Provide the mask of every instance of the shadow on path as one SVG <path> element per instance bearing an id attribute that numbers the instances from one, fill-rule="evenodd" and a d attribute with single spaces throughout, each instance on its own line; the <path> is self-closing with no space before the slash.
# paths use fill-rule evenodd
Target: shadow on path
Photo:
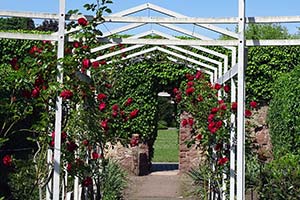
<path id="1" fill-rule="evenodd" d="M 153 162 L 151 168 L 151 172 L 155 172 L 168 171 L 178 170 L 178 163 L 173 163 L 157 162 Z"/>

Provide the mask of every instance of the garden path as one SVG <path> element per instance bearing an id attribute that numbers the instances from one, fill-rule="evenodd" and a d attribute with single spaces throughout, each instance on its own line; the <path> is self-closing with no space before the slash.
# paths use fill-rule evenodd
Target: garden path
<path id="1" fill-rule="evenodd" d="M 183 197 L 185 192 L 186 182 L 186 178 L 183 178 L 183 175 L 179 175 L 178 164 L 170 163 L 153 163 L 152 171 L 149 175 L 145 176 L 131 176 L 129 182 L 129 187 L 126 193 L 125 200 L 174 200 L 178 199 L 191 200 L 191 198 L 187 198 Z"/>

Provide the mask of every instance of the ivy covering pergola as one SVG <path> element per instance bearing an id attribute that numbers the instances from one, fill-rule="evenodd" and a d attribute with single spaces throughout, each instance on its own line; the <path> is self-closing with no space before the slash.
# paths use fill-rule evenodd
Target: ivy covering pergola
<path id="1" fill-rule="evenodd" d="M 246 50 L 246 46 L 283 46 L 300 45 L 300 40 L 246 40 L 245 35 L 245 25 L 251 23 L 293 23 L 300 22 L 300 16 L 254 17 L 245 17 L 245 0 L 238 0 L 238 17 L 210 18 L 200 18 L 188 17 L 149 3 L 145 4 L 117 13 L 103 17 L 104 21 L 98 23 L 129 23 L 129 24 L 105 33 L 99 37 L 99 42 L 104 43 L 109 43 L 90 50 L 92 53 L 112 47 L 119 44 L 125 44 L 134 45 L 105 55 L 99 56 L 96 60 L 108 59 L 116 55 L 120 54 L 151 45 L 153 47 L 137 52 L 128 55 L 121 60 L 125 60 L 152 52 L 157 51 L 168 54 L 168 59 L 172 62 L 177 62 L 184 59 L 188 64 L 187 66 L 199 68 L 209 75 L 211 82 L 223 84 L 228 81 L 231 81 L 231 101 L 235 102 L 237 96 L 238 108 L 237 116 L 232 113 L 231 122 L 234 123 L 237 117 L 237 134 L 232 130 L 230 140 L 233 147 L 235 143 L 237 148 L 231 150 L 230 163 L 230 200 L 239 199 L 245 199 L 245 151 L 244 147 L 245 139 L 245 86 Z M 0 38 L 58 41 L 57 59 L 64 58 L 64 49 L 67 34 L 80 30 L 74 29 L 69 31 L 65 30 L 65 20 L 77 20 L 80 16 L 70 16 L 66 15 L 65 6 L 65 0 L 59 0 L 59 14 L 20 12 L 0 11 L 0 16 L 11 17 L 24 17 L 38 19 L 53 19 L 59 21 L 59 27 L 58 32 L 49 35 L 0 32 Z M 55 133 L 56 133 L 54 149 L 54 172 L 52 181 L 53 187 L 49 185 L 52 189 L 54 200 L 60 199 L 60 181 L 61 171 L 60 164 L 62 108 L 62 98 L 58 96 L 56 102 Z M 153 29 L 146 32 L 134 35 L 128 38 L 113 38 L 112 35 L 120 33 L 145 25 L 146 24 L 157 24 L 161 26 L 195 38 L 195 40 L 183 40 Z M 187 30 L 175 25 L 177 24 L 191 24 L 225 35 L 230 36 L 233 40 L 217 40 L 203 36 L 193 31 Z M 147 9 L 150 9 L 166 15 L 168 17 L 138 17 L 130 15 Z M 231 63 L 228 68 L 228 56 L 204 47 L 205 46 L 218 46 L 223 47 L 231 51 Z M 238 25 L 238 33 L 233 32 L 222 28 L 213 24 L 234 24 Z M 187 46 L 220 58 L 217 60 L 187 50 L 181 47 Z M 58 68 L 60 72 L 57 76 L 57 81 L 63 83 L 62 65 L 58 63 Z M 165 39 L 143 39 L 143 36 L 156 35 Z M 74 187 L 74 199 L 78 199 L 78 188 Z M 236 87 L 233 78 L 237 76 L 238 83 Z M 51 199 L 48 192 L 46 199 Z M 87 20 L 94 16 L 86 16 Z M 167 48 L 160 46 L 164 44 Z"/>

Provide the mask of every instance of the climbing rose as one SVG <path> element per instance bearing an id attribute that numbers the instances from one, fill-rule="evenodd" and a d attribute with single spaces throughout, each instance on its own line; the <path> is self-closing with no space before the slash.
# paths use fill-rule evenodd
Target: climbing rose
<path id="1" fill-rule="evenodd" d="M 208 129 L 210 130 L 214 128 L 215 126 L 215 122 L 210 122 L 208 125 Z"/>
<path id="2" fill-rule="evenodd" d="M 214 114 L 209 114 L 208 118 L 208 122 L 212 122 L 215 116 Z"/>
<path id="3" fill-rule="evenodd" d="M 87 26 L 88 25 L 88 21 L 84 18 L 82 17 L 78 19 L 78 24 L 82 26 Z"/>
<path id="4" fill-rule="evenodd" d="M 134 147 L 138 145 L 139 141 L 139 139 L 137 138 L 132 138 L 130 142 L 131 147 Z"/>
<path id="5" fill-rule="evenodd" d="M 199 141 L 202 140 L 203 137 L 202 134 L 198 134 L 198 136 L 197 134 L 195 138 L 197 138 L 195 139 Z"/>
<path id="6" fill-rule="evenodd" d="M 40 89 L 36 87 L 36 88 L 33 89 L 31 93 L 31 95 L 34 99 L 35 98 L 39 97 L 40 91 Z"/>
<path id="7" fill-rule="evenodd" d="M 194 119 L 193 118 L 189 118 L 188 120 L 188 124 L 191 126 L 193 126 L 194 123 Z"/>
<path id="8" fill-rule="evenodd" d="M 74 41 L 73 44 L 74 49 L 75 48 L 79 48 L 80 47 L 80 43 L 78 41 Z"/>
<path id="9" fill-rule="evenodd" d="M 221 104 L 220 106 L 220 110 L 226 110 L 227 108 L 226 104 Z"/>
<path id="10" fill-rule="evenodd" d="M 76 143 L 72 141 L 71 141 L 67 143 L 67 150 L 70 152 L 74 152 L 78 147 Z"/>
<path id="11" fill-rule="evenodd" d="M 73 96 L 73 92 L 69 90 L 63 90 L 60 95 L 60 98 L 61 96 L 64 100 L 68 99 L 71 99 Z"/>
<path id="12" fill-rule="evenodd" d="M 180 91 L 179 92 L 178 88 L 174 88 L 173 91 L 174 94 L 178 94 Z"/>
<path id="13" fill-rule="evenodd" d="M 251 117 L 252 113 L 250 110 L 245 110 L 245 116 L 247 117 Z"/>
<path id="14" fill-rule="evenodd" d="M 125 101 L 125 106 L 127 106 L 132 105 L 130 104 L 134 101 L 133 100 L 132 98 L 128 98 L 126 102 Z"/>
<path id="15" fill-rule="evenodd" d="M 214 114 L 218 112 L 219 108 L 215 107 L 211 109 L 211 113 Z"/>
<path id="16" fill-rule="evenodd" d="M 199 102 L 201 102 L 205 99 L 200 95 L 198 95 L 197 100 Z"/>
<path id="17" fill-rule="evenodd" d="M 114 111 L 118 111 L 119 107 L 117 104 L 114 104 L 112 107 L 113 112 Z"/>
<path id="18" fill-rule="evenodd" d="M 223 158 L 219 158 L 218 161 L 218 165 L 222 165 L 226 164 L 229 160 L 227 157 L 221 157 Z"/>
<path id="19" fill-rule="evenodd" d="M 195 77 L 194 76 L 190 74 L 187 74 L 185 75 L 186 77 L 189 81 L 193 81 Z"/>
<path id="20" fill-rule="evenodd" d="M 32 46 L 32 47 L 29 52 L 31 54 L 40 53 L 43 51 L 36 46 Z"/>
<path id="21" fill-rule="evenodd" d="M 218 83 L 217 83 L 214 85 L 214 89 L 219 90 L 220 90 L 222 86 Z"/>
<path id="22" fill-rule="evenodd" d="M 99 68 L 100 63 L 98 61 L 94 61 L 92 64 L 92 67 L 95 69 Z"/>
<path id="23" fill-rule="evenodd" d="M 186 94 L 187 96 L 192 94 L 195 90 L 195 88 L 191 87 L 186 89 Z"/>
<path id="24" fill-rule="evenodd" d="M 189 81 L 187 84 L 188 89 L 189 88 L 193 86 L 194 86 L 194 82 L 193 81 Z"/>
<path id="25" fill-rule="evenodd" d="M 66 167 L 66 168 L 69 173 L 72 169 L 72 164 L 70 163 L 68 163 Z"/>
<path id="26" fill-rule="evenodd" d="M 215 123 L 216 128 L 221 128 L 223 123 L 221 120 L 217 122 L 216 121 L 216 125 Z"/>
<path id="27" fill-rule="evenodd" d="M 257 108 L 257 102 L 253 101 L 250 102 L 250 107 L 255 108 Z"/>
<path id="28" fill-rule="evenodd" d="M 82 60 L 82 66 L 84 69 L 88 69 L 90 66 L 90 60 L 86 58 Z"/>
<path id="29" fill-rule="evenodd" d="M 106 103 L 102 102 L 98 105 L 100 106 L 98 107 L 100 111 L 103 111 L 106 107 Z"/>
<path id="30" fill-rule="evenodd" d="M 234 111 L 238 110 L 237 109 L 237 102 L 233 102 L 231 106 L 231 109 Z"/>
<path id="31" fill-rule="evenodd" d="M 35 87 L 39 87 L 44 84 L 45 81 L 44 80 L 42 77 L 43 76 L 38 76 L 35 81 L 34 85 Z"/>
<path id="32" fill-rule="evenodd" d="M 19 59 L 15 57 L 13 58 L 12 59 L 10 62 L 11 65 L 14 70 L 19 70 L 18 60 Z"/>
<path id="33" fill-rule="evenodd" d="M 224 100 L 218 100 L 218 103 L 221 104 L 219 105 L 224 104 Z"/>
<path id="34" fill-rule="evenodd" d="M 106 63 L 107 65 L 106 60 L 101 60 L 100 63 L 102 65 L 106 65 Z"/>
<path id="35" fill-rule="evenodd" d="M 215 151 L 219 151 L 222 147 L 222 145 L 223 144 L 219 143 L 215 145 L 214 149 Z"/>
<path id="36" fill-rule="evenodd" d="M 202 72 L 201 71 L 197 71 L 195 77 L 196 79 L 200 79 L 202 76 Z"/>
<path id="37" fill-rule="evenodd" d="M 107 131 L 108 129 L 108 120 L 107 119 L 103 121 L 102 120 L 101 124 L 100 124 L 103 129 Z"/>
<path id="38" fill-rule="evenodd" d="M 85 187 L 91 186 L 93 183 L 93 181 L 91 177 L 87 177 L 82 181 L 82 185 Z"/>
<path id="39" fill-rule="evenodd" d="M 62 131 L 61 134 L 61 141 L 64 142 L 65 142 L 68 136 L 66 132 L 64 131 Z M 55 137 L 55 131 L 53 131 L 51 135 L 52 140 L 54 141 Z"/>
<path id="40" fill-rule="evenodd" d="M 118 112 L 117 111 L 113 111 L 112 113 L 112 117 L 115 118 L 118 116 Z"/>
<path id="41" fill-rule="evenodd" d="M 176 95 L 175 98 L 177 103 L 179 103 L 182 99 L 182 97 L 180 93 Z"/>
<path id="42" fill-rule="evenodd" d="M 101 101 L 107 98 L 106 94 L 102 93 L 101 93 L 97 95 L 97 99 L 100 101 Z"/>
<path id="43" fill-rule="evenodd" d="M 93 152 L 92 155 L 92 159 L 94 159 L 95 160 L 100 158 L 100 154 L 96 153 L 98 152 Z"/>
<path id="44" fill-rule="evenodd" d="M 137 109 L 133 110 L 130 114 L 130 119 L 132 119 L 136 117 L 137 117 L 139 111 L 140 110 Z"/>
<path id="45" fill-rule="evenodd" d="M 4 159 L 2 160 L 4 165 L 7 166 L 11 166 L 12 164 L 12 159 L 11 155 L 6 155 L 2 158 Z"/>
<path id="46" fill-rule="evenodd" d="M 181 123 L 181 124 L 184 128 L 188 123 L 188 120 L 187 119 L 183 119 Z"/>
<path id="47" fill-rule="evenodd" d="M 231 88 L 227 85 L 224 86 L 224 91 L 227 93 L 229 93 L 230 89 Z"/>
<path id="48" fill-rule="evenodd" d="M 86 139 L 82 141 L 82 143 L 84 146 L 88 146 L 89 145 L 89 141 Z"/>

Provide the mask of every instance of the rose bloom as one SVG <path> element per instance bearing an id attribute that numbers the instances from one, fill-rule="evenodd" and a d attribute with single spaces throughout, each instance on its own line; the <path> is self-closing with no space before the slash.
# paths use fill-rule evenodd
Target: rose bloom
<path id="1" fill-rule="evenodd" d="M 88 146 L 89 145 L 89 141 L 86 139 L 82 141 L 82 143 L 84 146 Z"/>
<path id="2" fill-rule="evenodd" d="M 82 26 L 87 26 L 88 25 L 88 21 L 84 18 L 82 17 L 78 19 L 78 24 Z"/>
<path id="3" fill-rule="evenodd" d="M 32 90 L 31 95 L 34 99 L 35 98 L 39 97 L 40 91 L 40 89 L 36 87 Z"/>
<path id="4" fill-rule="evenodd" d="M 69 173 L 72 169 L 72 164 L 70 163 L 68 163 L 66 167 L 66 168 Z"/>
<path id="5" fill-rule="evenodd" d="M 202 134 L 197 134 L 195 138 L 195 139 L 199 141 L 202 140 L 203 137 Z"/>
<path id="6" fill-rule="evenodd" d="M 202 72 L 201 71 L 197 71 L 195 77 L 196 79 L 200 79 L 202 76 Z"/>
<path id="7" fill-rule="evenodd" d="M 18 60 L 19 59 L 15 57 L 13 58 L 12 59 L 10 62 L 11 65 L 14 70 L 19 70 Z"/>
<path id="8" fill-rule="evenodd" d="M 208 129 L 210 130 L 214 128 L 215 126 L 215 122 L 210 122 L 208 125 Z"/>
<path id="9" fill-rule="evenodd" d="M 100 106 L 98 107 L 100 111 L 103 111 L 106 107 L 106 103 L 102 102 L 98 105 Z"/>
<path id="10" fill-rule="evenodd" d="M 188 120 L 187 119 L 183 119 L 181 123 L 181 124 L 184 128 L 188 123 Z"/>
<path id="11" fill-rule="evenodd" d="M 209 114 L 208 119 L 209 124 L 211 122 L 212 122 L 215 116 L 214 114 Z"/>
<path id="12" fill-rule="evenodd" d="M 205 99 L 200 95 L 198 95 L 197 100 L 199 102 L 201 102 Z"/>
<path id="13" fill-rule="evenodd" d="M 189 118 L 188 120 L 188 124 L 191 126 L 193 126 L 194 123 L 194 119 L 193 118 Z"/>
<path id="14" fill-rule="evenodd" d="M 247 117 L 251 117 L 252 113 L 250 110 L 245 110 L 245 116 Z"/>
<path id="15" fill-rule="evenodd" d="M 226 164 L 229 160 L 227 157 L 221 157 L 223 158 L 219 158 L 218 161 L 218 165 L 222 165 Z"/>
<path id="16" fill-rule="evenodd" d="M 115 118 L 118 116 L 118 112 L 117 111 L 113 111 L 112 113 L 112 117 Z"/>
<path id="17" fill-rule="evenodd" d="M 194 76 L 190 74 L 187 74 L 185 75 L 186 77 L 189 81 L 193 81 L 195 77 Z"/>
<path id="18" fill-rule="evenodd" d="M 98 61 L 94 61 L 92 64 L 92 67 L 95 69 L 99 68 L 100 63 Z"/>
<path id="19" fill-rule="evenodd" d="M 218 112 L 219 108 L 215 107 L 211 109 L 211 113 L 214 114 Z"/>
<path id="20" fill-rule="evenodd" d="M 80 47 L 80 43 L 78 41 L 74 41 L 72 45 L 73 45 L 74 48 L 79 48 Z"/>
<path id="21" fill-rule="evenodd" d="M 63 90 L 60 95 L 60 98 L 61 96 L 64 100 L 68 99 L 71 99 L 73 96 L 73 92 L 69 90 Z"/>
<path id="22" fill-rule="evenodd" d="M 106 65 L 106 63 L 107 65 L 106 60 L 101 60 L 100 63 L 102 65 Z"/>
<path id="23" fill-rule="evenodd" d="M 214 86 L 214 89 L 219 90 L 223 87 L 218 83 L 217 82 Z"/>
<path id="24" fill-rule="evenodd" d="M 12 159 L 11 155 L 5 155 L 2 160 L 4 165 L 7 166 L 11 166 L 12 164 Z"/>
<path id="25" fill-rule="evenodd" d="M 226 110 L 227 108 L 226 104 L 221 104 L 220 106 L 220 110 Z"/>
<path id="26" fill-rule="evenodd" d="M 186 89 L 186 94 L 187 96 L 192 94 L 195 90 L 195 88 L 191 87 Z"/>
<path id="27" fill-rule="evenodd" d="M 92 185 L 93 183 L 93 181 L 91 177 L 86 177 L 82 182 L 82 184 L 84 187 L 88 187 Z"/>
<path id="28" fill-rule="evenodd" d="M 194 86 L 194 82 L 193 81 L 189 81 L 188 83 L 187 81 L 187 87 L 189 88 L 193 86 Z"/>
<path id="29" fill-rule="evenodd" d="M 114 111 L 118 111 L 119 107 L 117 104 L 114 104 L 112 107 L 113 112 Z"/>
<path id="30" fill-rule="evenodd" d="M 231 106 L 231 109 L 234 111 L 238 110 L 237 109 L 237 102 L 233 102 Z"/>
<path id="31" fill-rule="evenodd" d="M 132 119 L 136 117 L 137 117 L 139 111 L 140 110 L 137 109 L 133 110 L 130 114 L 130 119 Z"/>
<path id="32" fill-rule="evenodd" d="M 107 119 L 103 121 L 102 120 L 101 124 L 100 124 L 103 129 L 107 131 L 108 129 L 108 120 Z"/>
<path id="33" fill-rule="evenodd" d="M 223 88 L 226 93 L 229 93 L 230 89 L 231 88 L 227 85 L 225 85 L 224 88 Z"/>
<path id="34" fill-rule="evenodd" d="M 174 88 L 173 91 L 174 94 L 176 94 L 180 92 L 178 88 Z"/>
<path id="35" fill-rule="evenodd" d="M 101 93 L 97 95 L 97 99 L 100 101 L 101 101 L 107 98 L 107 95 L 103 93 Z"/>
<path id="36" fill-rule="evenodd" d="M 66 132 L 64 131 L 62 131 L 61 134 L 61 141 L 64 142 L 65 142 L 68 136 Z M 55 137 L 55 131 L 53 131 L 51 135 L 52 140 L 54 141 Z"/>
<path id="37" fill-rule="evenodd" d="M 82 60 L 82 66 L 84 69 L 88 69 L 90 66 L 90 60 L 86 58 Z"/>
<path id="38" fill-rule="evenodd" d="M 92 155 L 92 159 L 95 160 L 100 158 L 100 156 L 97 152 L 93 152 Z"/>
<path id="39" fill-rule="evenodd" d="M 250 107 L 255 108 L 257 108 L 257 102 L 253 101 L 250 102 Z"/>
<path id="40" fill-rule="evenodd" d="M 179 103 L 182 99 L 182 97 L 180 93 L 176 95 L 175 98 L 177 103 Z"/>
<path id="41" fill-rule="evenodd" d="M 132 104 L 133 100 L 132 98 L 128 98 L 126 102 L 125 101 L 125 106 L 128 106 Z"/>
<path id="42" fill-rule="evenodd" d="M 221 128 L 223 124 L 224 123 L 220 120 L 221 121 L 216 122 L 215 126 L 217 127 L 215 128 Z"/>
<path id="43" fill-rule="evenodd" d="M 70 152 L 74 152 L 78 147 L 76 143 L 72 141 L 71 141 L 67 143 L 67 150 Z"/>

